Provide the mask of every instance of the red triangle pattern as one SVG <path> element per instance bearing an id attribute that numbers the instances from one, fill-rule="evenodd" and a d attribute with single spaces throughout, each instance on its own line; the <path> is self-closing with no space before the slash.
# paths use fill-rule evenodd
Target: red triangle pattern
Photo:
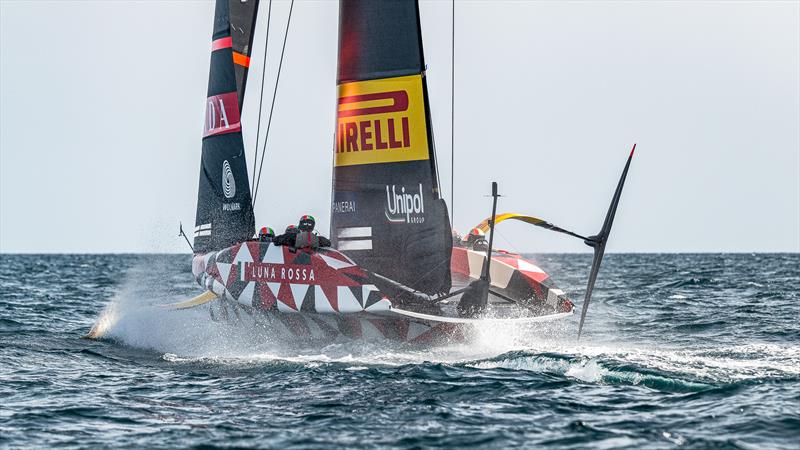
<path id="1" fill-rule="evenodd" d="M 281 283 L 278 294 L 277 299 L 287 306 L 295 310 L 298 309 L 295 303 L 291 289 L 288 283 Z"/>
<path id="2" fill-rule="evenodd" d="M 254 262 L 261 262 L 260 255 L 260 242 L 253 241 L 246 243 L 248 249 L 251 257 Z"/>
<path id="3" fill-rule="evenodd" d="M 239 276 L 239 265 L 237 264 L 232 264 L 230 270 L 226 286 L 231 286 L 238 280 Z"/>
<path id="4" fill-rule="evenodd" d="M 241 245 L 238 245 L 231 247 L 230 257 L 230 261 L 233 262 L 235 259 L 243 244 L 239 244 Z"/>
<path id="5" fill-rule="evenodd" d="M 339 311 L 338 304 L 338 286 L 334 285 L 324 284 L 320 286 L 324 294 L 334 311 Z"/>
<path id="6" fill-rule="evenodd" d="M 266 283 L 256 283 L 256 287 L 258 290 L 260 302 L 260 308 L 265 311 L 273 310 L 277 308 L 277 300 L 275 296 L 270 289 Z"/>

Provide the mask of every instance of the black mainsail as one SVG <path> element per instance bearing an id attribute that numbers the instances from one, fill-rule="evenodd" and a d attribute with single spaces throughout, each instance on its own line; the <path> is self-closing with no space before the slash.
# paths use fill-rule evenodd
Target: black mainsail
<path id="1" fill-rule="evenodd" d="M 446 205 L 439 193 L 427 90 L 418 5 L 415 0 L 341 0 L 340 5 L 337 118 L 333 180 L 333 196 L 331 234 L 334 246 L 354 259 L 361 267 L 414 289 L 429 294 L 449 292 L 451 286 L 450 261 L 452 247 L 451 228 Z"/>
<path id="2" fill-rule="evenodd" d="M 250 7 L 257 2 L 247 2 L 252 19 L 246 16 L 242 0 L 216 0 L 210 70 L 207 94 L 206 111 L 194 238 L 194 252 L 200 254 L 225 248 L 252 237 L 254 233 L 254 220 L 240 120 L 240 107 L 244 94 L 246 67 L 236 63 L 237 55 L 248 55 L 252 45 L 253 29 L 257 7 Z M 248 32 L 239 32 L 243 24 L 248 24 Z M 237 50 L 233 47 L 248 42 Z M 237 28 L 232 37 L 232 26 Z"/>
<path id="3" fill-rule="evenodd" d="M 253 39 L 255 34 L 255 27 L 259 3 L 259 0 L 228 0 L 229 12 L 230 33 L 232 40 L 232 52 L 239 104 L 239 109 L 241 112 L 243 103 L 248 71 L 249 70 Z"/>

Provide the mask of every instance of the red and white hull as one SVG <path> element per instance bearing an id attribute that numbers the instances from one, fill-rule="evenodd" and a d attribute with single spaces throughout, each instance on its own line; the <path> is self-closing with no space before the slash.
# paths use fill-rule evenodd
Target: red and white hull
<path id="1" fill-rule="evenodd" d="M 267 322 L 281 333 L 312 339 L 332 340 L 341 337 L 357 339 L 388 339 L 418 343 L 463 340 L 471 327 L 482 319 L 440 316 L 400 310 L 371 282 L 368 274 L 343 253 L 329 249 L 291 251 L 288 247 L 253 241 L 248 241 L 219 251 L 193 257 L 193 272 L 197 282 L 222 299 L 212 310 L 218 316 L 228 317 L 243 312 L 257 320 Z M 531 263 L 511 254 L 493 255 L 492 286 L 508 294 L 532 295 L 546 299 L 553 297 L 551 312 L 554 318 L 571 313 L 572 305 L 562 292 L 547 286 L 547 275 Z M 454 277 L 475 278 L 480 264 L 475 252 L 454 247 L 452 268 Z"/>

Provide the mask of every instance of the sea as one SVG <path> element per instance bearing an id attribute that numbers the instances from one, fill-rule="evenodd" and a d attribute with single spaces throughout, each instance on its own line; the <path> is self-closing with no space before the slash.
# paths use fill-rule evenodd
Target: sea
<path id="1" fill-rule="evenodd" d="M 667 448 L 800 449 L 800 254 L 609 254 L 604 261 L 582 337 L 577 339 L 579 313 L 564 321 L 528 327 L 478 327 L 468 341 L 424 347 L 392 342 L 339 341 L 313 344 L 277 336 L 259 326 L 211 321 L 204 307 L 175 312 L 157 306 L 194 297 L 201 292 L 192 277 L 187 255 L 4 255 L 0 255 L 0 448 L 433 448 Z M 581 307 L 591 256 L 584 254 L 530 255 Z M 98 318 L 108 321 L 108 335 L 100 341 L 83 338 Z"/>

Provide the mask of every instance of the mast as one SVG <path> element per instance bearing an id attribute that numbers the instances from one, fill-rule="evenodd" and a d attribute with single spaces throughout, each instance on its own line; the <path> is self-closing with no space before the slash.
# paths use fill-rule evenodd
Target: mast
<path id="1" fill-rule="evenodd" d="M 240 120 L 240 108 L 244 93 L 247 66 L 243 65 L 242 55 L 249 55 L 253 35 L 252 30 L 257 8 L 256 2 L 244 2 L 240 0 L 217 0 L 215 9 L 210 70 L 207 94 L 205 123 L 203 137 L 197 208 L 194 235 L 194 250 L 197 255 L 225 248 L 253 237 L 255 227 Z M 231 34 L 231 7 L 234 3 L 236 33 Z M 242 32 L 242 23 L 251 24 L 248 33 Z M 235 51 L 233 45 L 242 45 L 242 41 L 248 43 Z M 249 19 L 245 16 L 247 11 L 253 16 Z M 246 3 L 248 10 L 240 9 Z"/>
<path id="2" fill-rule="evenodd" d="M 425 293 L 432 294 L 448 292 L 451 286 L 450 261 L 452 246 L 451 228 L 446 205 L 439 192 L 427 89 L 418 3 L 413 0 L 341 0 L 340 5 L 337 124 L 336 128 L 331 235 L 334 246 L 347 254 L 365 269 Z"/>

